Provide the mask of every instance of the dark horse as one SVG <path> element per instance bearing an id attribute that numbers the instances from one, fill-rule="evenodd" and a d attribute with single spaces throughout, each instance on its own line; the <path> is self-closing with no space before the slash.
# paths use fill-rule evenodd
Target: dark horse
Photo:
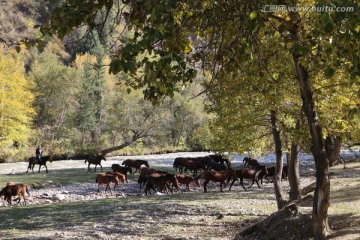
<path id="1" fill-rule="evenodd" d="M 251 166 L 256 167 L 260 165 L 258 161 L 255 159 L 248 157 L 246 157 L 243 159 L 244 167 L 248 167 Z"/>
<path id="2" fill-rule="evenodd" d="M 131 175 L 132 173 L 132 168 L 130 167 L 125 167 L 121 166 L 118 164 L 112 164 L 111 168 L 114 172 L 118 172 L 124 174 L 126 178 L 126 182 L 128 183 L 127 173 L 128 171 Z"/>
<path id="3" fill-rule="evenodd" d="M 132 173 L 135 174 L 139 170 L 142 165 L 146 165 L 144 166 L 149 167 L 148 161 L 144 160 L 136 160 L 128 159 L 123 161 L 122 165 L 126 165 L 124 166 L 129 167 L 135 168 L 135 171 Z"/>
<path id="4" fill-rule="evenodd" d="M 88 171 L 91 171 L 90 165 L 93 164 L 95 165 L 95 171 L 96 173 L 96 169 L 97 165 L 100 165 L 102 171 L 103 169 L 103 168 L 101 164 L 102 159 L 103 160 L 106 161 L 105 157 L 103 155 L 99 155 L 97 156 L 92 156 L 85 159 L 85 165 L 88 161 Z"/>
<path id="5" fill-rule="evenodd" d="M 230 192 L 231 188 L 236 180 L 239 179 L 240 179 L 240 185 L 245 189 L 243 190 L 247 190 L 245 186 L 243 184 L 243 180 L 246 179 L 250 179 L 251 183 L 251 184 L 248 188 L 248 189 L 256 182 L 258 187 L 260 188 L 259 181 L 258 183 L 259 178 L 259 175 L 267 175 L 268 173 L 267 167 L 263 165 L 259 165 L 254 169 L 244 168 L 246 169 L 240 169 L 235 171 L 236 177 L 235 179 L 234 177 L 229 189 Z"/>
<path id="6" fill-rule="evenodd" d="M 41 157 L 40 161 L 37 157 L 32 157 L 28 158 L 28 162 L 29 162 L 28 168 L 26 172 L 27 174 L 30 168 L 34 174 L 34 167 L 37 163 L 39 165 L 39 169 L 38 172 L 40 172 L 40 170 L 41 166 L 45 166 L 46 170 L 46 173 L 48 173 L 48 168 L 47 170 L 46 162 L 48 161 L 52 162 L 52 156 L 47 155 L 49 156 L 41 156 Z"/>

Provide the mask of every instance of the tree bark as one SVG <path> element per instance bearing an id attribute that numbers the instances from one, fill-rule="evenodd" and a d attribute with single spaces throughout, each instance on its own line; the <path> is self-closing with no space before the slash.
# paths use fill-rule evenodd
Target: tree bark
<path id="1" fill-rule="evenodd" d="M 301 197 L 300 179 L 299 172 L 299 158 L 300 146 L 297 144 L 295 144 L 294 141 L 291 145 L 291 150 L 290 159 L 288 162 L 288 179 L 290 187 L 290 201 L 292 201 L 300 199 Z"/>
<path id="2" fill-rule="evenodd" d="M 309 82 L 307 70 L 298 62 L 299 58 L 294 54 L 293 56 L 302 98 L 304 111 L 306 115 L 310 132 L 312 145 L 311 150 L 314 157 L 316 168 L 316 185 L 313 203 L 313 212 L 312 216 L 313 220 L 314 234 L 314 239 L 325 239 L 330 232 L 328 221 L 328 211 L 330 195 L 329 161 L 326 156 L 326 153 L 322 136 L 322 128 L 318 120 L 317 112 L 313 98 L 313 94 Z"/>
<path id="3" fill-rule="evenodd" d="M 299 160 L 300 146 L 293 141 L 291 145 L 291 150 L 290 158 L 288 162 L 288 179 L 290 187 L 290 201 L 293 201 L 301 198 L 300 178 L 299 171 Z M 296 130 L 300 129 L 301 125 L 301 116 L 298 116 L 297 120 L 296 121 Z"/>
<path id="4" fill-rule="evenodd" d="M 315 106 L 315 102 L 313 96 L 313 92 L 310 83 L 307 69 L 301 64 L 301 55 L 295 51 L 291 51 L 293 59 L 297 80 L 299 84 L 303 107 L 307 120 L 311 138 L 311 151 L 315 161 L 316 169 L 316 185 L 313 202 L 313 211 L 312 215 L 314 234 L 314 239 L 325 239 L 330 232 L 328 220 L 328 212 L 330 193 L 329 162 L 327 158 L 322 135 L 322 128 L 320 124 Z M 302 44 L 299 38 L 298 32 L 300 31 L 299 26 L 301 19 L 298 13 L 294 12 L 289 12 L 290 20 L 292 24 L 289 27 L 289 31 L 293 44 Z"/>
<path id="5" fill-rule="evenodd" d="M 286 200 L 284 199 L 281 184 L 282 172 L 283 166 L 282 145 L 280 135 L 280 130 L 277 123 L 277 111 L 273 110 L 270 111 L 271 121 L 272 131 L 274 140 L 276 159 L 275 174 L 273 178 L 274 188 L 276 198 L 277 202 L 277 206 L 279 210 L 284 208 L 286 203 Z"/>
<path id="6" fill-rule="evenodd" d="M 339 157 L 341 149 L 342 139 L 340 136 L 335 137 L 332 135 L 328 135 L 325 140 L 325 144 L 326 154 L 329 161 L 329 165 L 332 166 L 339 164 Z"/>

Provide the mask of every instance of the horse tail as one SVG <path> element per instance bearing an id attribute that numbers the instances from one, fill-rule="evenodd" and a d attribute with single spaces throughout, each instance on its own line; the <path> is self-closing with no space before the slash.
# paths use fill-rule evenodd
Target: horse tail
<path id="1" fill-rule="evenodd" d="M 89 159 L 85 159 L 84 163 L 86 164 L 88 160 Z"/>

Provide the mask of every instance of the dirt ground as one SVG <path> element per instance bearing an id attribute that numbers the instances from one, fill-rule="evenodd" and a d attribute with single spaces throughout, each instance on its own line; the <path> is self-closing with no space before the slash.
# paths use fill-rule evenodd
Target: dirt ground
<path id="1" fill-rule="evenodd" d="M 198 189 L 193 187 L 191 191 L 166 195 L 161 194 L 148 196 L 139 191 L 137 182 L 133 179 L 125 187 L 122 194 L 108 194 L 96 193 L 97 185 L 92 183 L 41 189 L 33 189 L 29 199 L 30 205 L 24 207 L 0 208 L 0 214 L 13 215 L 13 218 L 3 218 L 0 224 L 0 239 L 140 239 L 237 239 L 311 239 L 311 222 L 312 194 L 305 196 L 299 204 L 298 213 L 287 215 L 287 220 L 281 221 L 274 227 L 242 236 L 238 234 L 258 222 L 264 221 L 271 214 L 276 211 L 276 203 L 272 183 L 263 184 L 260 189 L 255 186 L 245 191 L 236 184 L 231 191 L 219 192 L 219 185 L 209 184 L 209 192 L 205 194 L 202 188 Z M 329 209 L 329 223 L 333 232 L 328 239 L 360 239 L 360 162 L 352 162 L 345 166 L 339 165 L 331 169 L 331 203 Z M 303 188 L 314 182 L 314 168 L 301 169 L 301 187 Z M 22 214 L 22 223 L 15 219 L 15 214 Z M 289 190 L 286 180 L 282 185 L 285 193 Z M 61 200 L 54 200 L 54 196 L 64 196 Z M 40 227 L 43 222 L 47 222 L 46 228 Z"/>
<path id="2" fill-rule="evenodd" d="M 327 239 L 348 240 L 353 240 L 360 239 L 360 162 L 354 162 L 343 165 L 339 165 L 331 168 L 330 172 L 331 180 L 331 188 L 330 205 L 328 213 L 331 232 Z M 250 228 L 239 232 L 234 239 L 312 239 L 312 219 L 311 221 L 313 191 L 303 197 L 297 204 L 296 211 L 287 209 L 273 214 L 268 218 L 255 224 Z M 304 177 L 301 182 L 304 183 Z"/>

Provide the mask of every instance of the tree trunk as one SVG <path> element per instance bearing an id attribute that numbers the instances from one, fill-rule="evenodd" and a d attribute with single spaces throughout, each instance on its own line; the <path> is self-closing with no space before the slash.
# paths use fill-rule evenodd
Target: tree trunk
<path id="1" fill-rule="evenodd" d="M 299 174 L 299 158 L 300 146 L 296 144 L 293 142 L 291 145 L 291 150 L 290 159 L 288 162 L 288 179 L 290 187 L 290 201 L 292 201 L 300 199 L 301 197 L 300 179 Z"/>
<path id="2" fill-rule="evenodd" d="M 325 239 L 330 232 L 328 221 L 328 211 L 330 195 L 329 163 L 327 158 L 322 135 L 322 128 L 318 120 L 317 112 L 313 98 L 313 94 L 309 82 L 307 70 L 298 61 L 298 57 L 294 55 L 294 61 L 298 80 L 300 85 L 300 89 L 303 102 L 303 106 L 307 119 L 310 132 L 312 145 L 311 149 L 316 165 L 316 185 L 313 203 L 313 212 L 312 216 L 313 220 L 314 234 L 314 239 Z"/>
<path id="3" fill-rule="evenodd" d="M 326 154 L 329 161 L 329 165 L 332 166 L 336 165 L 340 163 L 339 161 L 340 149 L 341 151 L 342 138 L 339 136 L 335 137 L 332 135 L 328 135 L 325 140 L 325 144 Z"/>
<path id="4" fill-rule="evenodd" d="M 144 130 L 143 134 L 140 134 L 135 131 L 133 137 L 129 140 L 126 141 L 122 144 L 117 146 L 102 150 L 101 153 L 102 155 L 106 155 L 108 153 L 125 148 L 126 147 L 137 141 L 137 140 L 147 136 Z"/>
<path id="5" fill-rule="evenodd" d="M 327 158 L 322 135 L 322 128 L 320 124 L 315 106 L 315 102 L 313 98 L 313 92 L 309 80 L 308 72 L 301 62 L 301 55 L 295 51 L 291 51 L 293 58 L 296 75 L 299 84 L 303 107 L 307 120 L 311 138 L 311 150 L 314 157 L 316 168 L 316 185 L 313 203 L 313 211 L 312 215 L 314 234 L 314 239 L 325 239 L 330 232 L 328 221 L 328 211 L 330 195 L 329 163 Z M 302 19 L 297 12 L 289 12 L 290 20 L 292 24 L 289 27 L 289 31 L 293 44 L 302 44 L 299 38 L 298 30 L 300 32 L 299 25 Z"/>
<path id="6" fill-rule="evenodd" d="M 270 111 L 271 119 L 271 123 L 273 136 L 274 140 L 276 159 L 275 174 L 273 178 L 274 188 L 277 204 L 279 210 L 284 208 L 286 203 L 286 200 L 284 199 L 281 184 L 282 170 L 283 166 L 282 145 L 280 135 L 280 130 L 277 123 L 277 113 L 274 109 Z"/>
<path id="7" fill-rule="evenodd" d="M 300 146 L 293 141 L 291 145 L 291 150 L 290 158 L 288 162 L 288 179 L 290 187 L 290 200 L 293 201 L 301 198 L 300 178 L 299 171 L 299 158 Z M 296 123 L 296 128 L 298 131 L 301 127 L 301 117 L 300 114 L 297 118 Z"/>

